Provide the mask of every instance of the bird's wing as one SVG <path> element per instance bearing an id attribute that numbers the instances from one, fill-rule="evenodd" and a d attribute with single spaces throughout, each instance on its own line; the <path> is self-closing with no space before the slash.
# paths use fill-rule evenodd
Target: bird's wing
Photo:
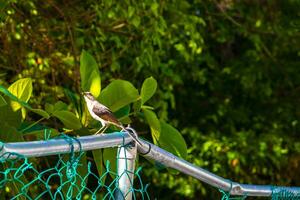
<path id="1" fill-rule="evenodd" d="M 102 119 L 115 125 L 121 127 L 122 125 L 119 121 L 107 107 L 100 105 L 96 104 L 96 106 L 95 104 L 92 110 L 96 115 Z"/>

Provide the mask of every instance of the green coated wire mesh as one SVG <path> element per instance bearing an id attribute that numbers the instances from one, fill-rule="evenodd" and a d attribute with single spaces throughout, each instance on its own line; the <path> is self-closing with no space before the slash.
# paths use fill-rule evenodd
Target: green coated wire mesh
<path id="1" fill-rule="evenodd" d="M 86 162 L 86 156 L 84 160 L 85 152 L 81 152 L 75 153 L 73 145 L 76 141 L 80 145 L 79 141 L 74 138 L 63 135 L 62 137 L 70 144 L 70 154 L 51 156 L 46 159 L 40 158 L 27 158 L 19 154 L 12 152 L 8 152 L 0 156 L 0 199 L 31 199 L 29 200 L 48 199 L 62 200 L 69 199 L 115 199 L 115 195 L 118 191 L 118 181 L 123 176 L 127 176 L 133 173 L 134 175 L 135 184 L 130 184 L 130 191 L 132 194 L 132 199 L 150 199 L 147 190 L 147 185 L 143 184 L 141 176 L 141 168 L 138 168 L 136 171 L 132 172 L 126 169 L 122 174 L 118 174 L 110 169 L 110 163 L 107 162 L 103 173 L 98 176 L 97 170 L 93 169 L 92 161 Z M 0 145 L 3 149 L 3 144 Z"/>
<path id="2" fill-rule="evenodd" d="M 300 193 L 296 193 L 288 190 L 284 187 L 279 187 L 273 186 L 272 191 L 271 197 L 266 199 L 277 200 L 300 200 Z M 248 197 L 247 194 L 246 194 L 242 196 L 232 196 L 231 197 L 230 192 L 226 192 L 223 190 L 219 189 L 219 190 L 222 194 L 221 200 L 244 200 Z"/>
<path id="3" fill-rule="evenodd" d="M 274 187 L 272 191 L 272 200 L 300 200 L 300 193 L 297 193 L 293 192 L 281 187 Z"/>

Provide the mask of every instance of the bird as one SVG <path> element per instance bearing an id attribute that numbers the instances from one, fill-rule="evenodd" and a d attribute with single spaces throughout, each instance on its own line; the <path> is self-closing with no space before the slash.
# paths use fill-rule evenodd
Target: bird
<path id="1" fill-rule="evenodd" d="M 131 128 L 127 130 L 122 124 L 114 115 L 111 110 L 104 105 L 97 101 L 95 97 L 93 96 L 91 92 L 84 92 L 82 93 L 86 102 L 88 110 L 91 116 L 96 120 L 101 122 L 102 126 L 95 134 L 101 133 L 100 134 L 104 133 L 107 128 L 111 125 L 113 125 L 121 129 L 121 131 L 125 130 L 138 144 L 142 145 L 138 138 L 136 133 Z"/>

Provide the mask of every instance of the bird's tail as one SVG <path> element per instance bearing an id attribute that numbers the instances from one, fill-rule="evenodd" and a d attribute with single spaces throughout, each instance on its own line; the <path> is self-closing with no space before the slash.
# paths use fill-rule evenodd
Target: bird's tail
<path id="1" fill-rule="evenodd" d="M 137 133 L 136 134 L 135 130 L 128 126 L 129 127 L 125 127 L 122 125 L 120 125 L 120 127 L 122 130 L 120 131 L 124 131 L 130 135 L 128 136 L 131 136 L 133 140 L 139 144 L 141 147 L 142 145 L 142 144 L 139 139 Z"/>

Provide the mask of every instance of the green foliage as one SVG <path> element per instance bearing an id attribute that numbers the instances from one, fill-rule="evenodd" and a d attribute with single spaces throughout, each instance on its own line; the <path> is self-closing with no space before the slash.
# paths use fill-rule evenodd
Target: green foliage
<path id="1" fill-rule="evenodd" d="M 110 167 L 113 171 L 117 171 L 117 166 L 115 161 L 117 156 L 117 149 L 115 148 L 107 148 L 103 150 L 103 160 L 105 161 L 104 165 L 105 164 L 108 162 L 110 163 Z M 115 174 L 109 174 L 112 176 Z"/>
<path id="2" fill-rule="evenodd" d="M 112 111 L 116 111 L 129 104 L 133 102 L 138 100 L 139 96 L 138 90 L 133 86 L 130 82 L 122 80 L 113 80 L 108 86 L 104 88 L 100 95 L 99 100 L 105 105 L 109 107 Z"/>
<path id="3" fill-rule="evenodd" d="M 94 58 L 87 52 L 83 50 L 80 57 L 80 66 L 81 86 L 83 90 L 84 91 L 89 91 L 96 97 L 98 97 L 100 95 L 101 87 L 101 81 L 97 63 L 96 62 Z"/>
<path id="4" fill-rule="evenodd" d="M 99 174 L 103 174 L 105 171 L 105 166 L 103 162 L 103 150 L 101 149 L 97 150 L 93 150 L 92 152 L 94 161 L 95 161 L 96 166 L 98 173 Z M 104 180 L 102 181 L 105 182 L 105 178 L 107 177 L 103 177 Z"/>
<path id="5" fill-rule="evenodd" d="M 63 110 L 61 111 L 57 111 L 53 112 L 53 116 L 57 117 L 58 119 L 62 121 L 66 128 L 72 129 L 77 130 L 75 129 L 80 129 L 82 127 L 80 121 L 72 112 Z"/>
<path id="6" fill-rule="evenodd" d="M 28 0 L 30 1 L 6 1 L 1 8 L 0 27 L 0 90 L 6 103 L 0 98 L 0 109 L 8 109 L 12 99 L 28 111 L 25 118 L 18 109 L 16 117 L 18 124 L 0 124 L 3 129 L 20 136 L 21 125 L 25 122 L 32 124 L 43 118 L 40 124 L 59 130 L 64 130 L 65 125 L 48 110 L 46 104 L 55 105 L 57 101 L 65 102 L 62 111 L 72 112 L 82 123 L 82 128 L 69 133 L 77 135 L 91 134 L 100 126 L 88 114 L 80 94 L 84 90 L 91 90 L 102 101 L 112 109 L 122 122 L 129 123 L 141 133 L 144 138 L 154 141 L 162 134 L 162 138 L 173 140 L 172 133 L 181 142 L 180 135 L 167 125 L 161 125 L 162 121 L 166 121 L 182 133 L 187 145 L 187 159 L 222 176 L 246 183 L 286 185 L 298 184 L 300 177 L 293 172 L 299 171 L 300 150 L 298 142 L 299 125 L 299 87 L 300 83 L 299 62 L 299 1 L 290 0 L 280 1 L 144 1 L 137 2 L 123 1 L 76 1 L 61 2 Z M 147 177 L 152 183 L 153 198 L 168 199 L 172 198 L 189 199 L 216 199 L 217 192 L 187 176 L 174 176 L 154 168 L 151 163 L 143 163 Z M 21 102 L 13 95 L 5 91 L 14 81 L 28 77 L 32 79 L 33 91 L 28 102 Z M 173 150 L 183 156 L 185 146 L 183 142 L 178 143 Z M 43 113 L 35 113 L 31 106 L 37 109 Z M 1 138 L 8 135 L 1 130 Z M 106 86 L 101 92 L 101 85 Z"/>
<path id="7" fill-rule="evenodd" d="M 8 89 L 9 92 L 15 96 L 20 100 L 27 103 L 31 96 L 32 92 L 32 80 L 29 78 L 23 78 L 25 79 L 21 79 L 13 83 Z M 18 110 L 22 107 L 21 106 L 18 102 L 12 101 L 11 103 L 11 107 L 12 107 L 14 111 Z"/>
<path id="8" fill-rule="evenodd" d="M 170 152 L 183 158 L 184 159 L 186 159 L 187 155 L 187 146 L 184 139 L 180 133 L 180 132 L 170 125 L 164 122 L 162 122 L 160 123 L 161 131 L 158 138 L 158 144 L 159 144 L 165 149 Z"/>
<path id="9" fill-rule="evenodd" d="M 8 117 L 2 116 L 3 123 L 0 128 L 10 134 L 10 139 L 7 139 L 7 136 L 0 138 L 4 141 L 23 141 L 22 134 L 17 132 L 17 128 L 20 127 L 21 123 L 25 118 L 25 116 L 21 119 L 18 111 L 21 107 L 26 108 L 44 117 L 21 130 L 29 135 L 41 133 L 34 128 L 42 119 L 48 119 L 51 117 L 55 117 L 61 121 L 65 128 L 75 131 L 82 128 L 81 120 L 73 113 L 68 110 L 68 105 L 61 101 L 57 101 L 55 104 L 45 103 L 45 110 L 31 108 L 27 103 L 32 95 L 32 82 L 30 78 L 25 79 L 21 79 L 12 84 L 8 89 L 1 87 L 1 91 L 10 98 L 10 105 L 7 104 L 5 99 L 2 98 L 2 105 L 0 108 L 5 113 L 9 113 Z M 138 90 L 129 82 L 124 80 L 114 80 L 102 91 L 99 97 L 100 101 L 112 109 L 122 122 L 131 122 L 130 116 L 130 104 L 140 102 L 139 107 L 150 99 L 153 95 L 157 87 L 157 81 L 152 77 L 145 80 L 142 86 L 140 97 Z M 187 149 L 183 138 L 178 136 L 179 132 L 174 128 L 164 122 L 160 123 L 156 115 L 153 111 L 149 110 L 150 106 L 142 106 L 143 112 L 152 132 L 152 137 L 155 143 L 181 157 L 186 157 Z M 98 70 L 97 65 L 93 57 L 83 50 L 81 57 L 80 73 L 83 82 L 81 85 L 85 91 L 92 91 L 95 96 L 100 92 L 100 82 L 97 88 L 93 79 L 100 80 L 100 76 Z M 93 156 L 95 160 L 97 169 L 99 175 L 103 173 L 104 163 L 108 162 L 111 163 L 111 167 L 115 172 L 116 168 L 115 162 L 116 156 L 116 149 L 104 149 L 102 154 L 101 150 L 93 150 Z M 75 107 L 77 103 L 76 97 L 74 97 L 72 93 L 68 92 Z M 87 167 L 80 167 L 79 174 L 86 174 Z M 68 197 L 68 183 L 61 189 Z M 86 156 L 81 156 L 81 163 L 86 164 Z M 169 137 L 174 138 L 174 143 L 170 144 L 167 142 Z M 161 123 L 163 127 L 163 133 L 160 132 Z M 132 114 L 138 115 L 140 111 L 136 111 Z M 66 178 L 62 177 L 63 182 L 67 182 Z M 87 108 L 84 106 L 85 112 L 87 112 Z M 92 66 L 91 71 L 89 66 Z M 92 81 L 89 79 L 91 77 Z"/>
<path id="10" fill-rule="evenodd" d="M 0 95 L 0 107 L 3 106 L 7 105 L 7 103 L 4 98 Z"/>
<path id="11" fill-rule="evenodd" d="M 143 104 L 151 98 L 154 94 L 157 88 L 157 81 L 152 77 L 150 77 L 146 79 L 145 80 L 143 83 L 141 90 L 141 97 L 142 101 L 141 103 Z"/>

